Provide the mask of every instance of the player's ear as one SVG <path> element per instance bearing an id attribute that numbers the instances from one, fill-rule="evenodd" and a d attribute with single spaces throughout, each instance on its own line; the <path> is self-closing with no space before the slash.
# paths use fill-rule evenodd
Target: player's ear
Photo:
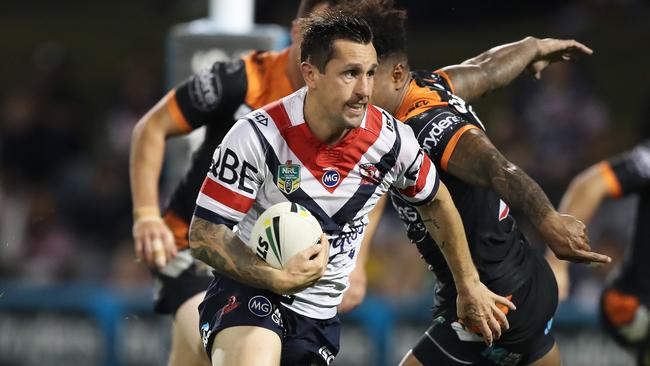
<path id="1" fill-rule="evenodd" d="M 315 66 L 310 63 L 305 61 L 300 64 L 301 72 L 306 85 L 308 87 L 313 90 L 316 86 L 316 82 L 319 74 L 318 70 Z"/>
<path id="2" fill-rule="evenodd" d="M 403 63 L 396 63 L 393 68 L 391 75 L 391 81 L 395 86 L 396 90 L 400 89 L 404 84 L 409 74 L 407 69 Z"/>

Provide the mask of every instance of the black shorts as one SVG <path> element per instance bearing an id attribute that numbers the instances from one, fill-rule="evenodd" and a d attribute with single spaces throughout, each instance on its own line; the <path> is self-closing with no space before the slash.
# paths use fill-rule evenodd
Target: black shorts
<path id="1" fill-rule="evenodd" d="M 338 317 L 323 320 L 310 318 L 296 313 L 281 304 L 292 301 L 288 298 L 268 291 L 246 286 L 225 276 L 215 274 L 214 280 L 209 286 L 206 297 L 199 307 L 201 340 L 210 359 L 215 335 L 223 329 L 236 326 L 255 326 L 268 329 L 278 334 L 282 342 L 281 365 L 308 365 L 319 364 L 328 365 L 339 352 L 340 324 Z"/>
<path id="2" fill-rule="evenodd" d="M 529 364 L 538 360 L 550 351 L 555 342 L 550 332 L 553 316 L 558 305 L 557 286 L 554 276 L 544 259 L 533 255 L 536 264 L 531 278 L 511 294 L 511 300 L 517 307 L 517 311 L 510 311 L 507 316 L 510 327 L 490 348 L 486 346 L 482 336 L 467 330 L 459 323 L 455 307 L 449 307 L 436 312 L 433 324 L 425 333 L 413 349 L 414 356 L 424 365 L 465 365 L 469 364 L 509 366 Z M 510 294 L 500 294 L 506 296 Z"/>
<path id="3" fill-rule="evenodd" d="M 193 258 L 189 249 L 179 250 L 177 257 L 173 258 L 162 270 L 153 269 L 152 273 L 154 282 L 154 309 L 157 313 L 174 315 L 180 306 L 189 299 L 197 294 L 206 290 L 213 278 L 209 267 Z"/>
<path id="4" fill-rule="evenodd" d="M 622 290 L 616 286 L 610 286 L 605 289 L 601 295 L 599 312 L 600 322 L 604 331 L 618 343 L 623 348 L 640 351 L 645 351 L 648 355 L 647 364 L 650 364 L 650 323 L 649 315 L 650 303 L 648 299 L 649 294 L 644 294 L 639 291 Z"/>

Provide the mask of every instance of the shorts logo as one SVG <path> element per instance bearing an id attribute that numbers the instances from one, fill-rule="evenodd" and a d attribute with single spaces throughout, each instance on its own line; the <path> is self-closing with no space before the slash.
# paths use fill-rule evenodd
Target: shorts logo
<path id="1" fill-rule="evenodd" d="M 211 333 L 210 326 L 209 328 L 209 323 L 203 323 L 200 330 L 201 332 L 201 339 L 204 347 L 207 347 L 208 341 L 210 337 Z"/>
<path id="2" fill-rule="evenodd" d="M 491 361 L 495 364 L 501 366 L 514 366 L 518 365 L 522 358 L 522 354 L 511 352 L 504 348 L 491 346 L 487 348 L 481 352 L 481 355 Z"/>
<path id="3" fill-rule="evenodd" d="M 328 366 L 332 361 L 333 361 L 335 357 L 333 354 L 327 347 L 323 346 L 318 351 L 319 355 L 324 359 Z"/>
<path id="4" fill-rule="evenodd" d="M 276 324 L 281 327 L 283 327 L 283 323 L 281 314 L 278 308 L 276 308 L 273 312 L 271 316 L 272 321 Z"/>
<path id="5" fill-rule="evenodd" d="M 279 165 L 278 169 L 277 178 L 277 186 L 283 193 L 290 194 L 297 190 L 300 186 L 300 172 L 301 166 L 298 164 L 292 164 L 290 160 L 286 160 L 288 161 L 284 164 Z"/>
<path id="6" fill-rule="evenodd" d="M 271 314 L 273 307 L 271 303 L 266 297 L 259 295 L 252 297 L 249 301 L 248 306 L 250 311 L 255 315 L 259 317 L 265 317 Z"/>
<path id="7" fill-rule="evenodd" d="M 339 184 L 340 180 L 340 175 L 338 171 L 333 169 L 331 169 L 326 171 L 323 175 L 321 179 L 323 184 L 324 185 L 329 188 L 331 188 L 335 187 Z"/>
<path id="8" fill-rule="evenodd" d="M 222 309 L 222 315 L 225 315 L 237 308 L 240 304 L 237 300 L 236 296 L 233 295 L 228 298 L 228 302 L 227 303 Z"/>

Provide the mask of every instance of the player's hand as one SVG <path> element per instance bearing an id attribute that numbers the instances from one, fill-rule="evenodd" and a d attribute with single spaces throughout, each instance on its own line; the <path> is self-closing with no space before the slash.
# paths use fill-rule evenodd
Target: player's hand
<path id="1" fill-rule="evenodd" d="M 366 293 L 366 288 L 367 280 L 365 268 L 362 264 L 358 263 L 357 267 L 350 273 L 350 286 L 343 296 L 342 301 L 338 308 L 338 311 L 344 313 L 352 310 L 358 306 L 364 300 Z"/>
<path id="2" fill-rule="evenodd" d="M 515 305 L 509 300 L 490 291 L 481 281 L 476 281 L 468 285 L 458 289 L 457 306 L 457 315 L 461 322 L 470 330 L 480 332 L 483 336 L 485 342 L 488 346 L 492 344 L 494 340 L 499 339 L 503 331 L 509 329 L 509 324 L 504 311 L 498 307 L 508 307 L 511 310 L 516 310 Z"/>
<path id="3" fill-rule="evenodd" d="M 599 263 L 611 263 L 611 257 L 591 251 L 585 225 L 574 217 L 566 214 L 551 213 L 544 219 L 539 228 L 542 235 L 546 243 L 558 259 L 566 260 L 578 263 L 588 263 L 592 262 Z"/>
<path id="4" fill-rule="evenodd" d="M 134 242 L 135 257 L 139 260 L 145 261 L 151 267 L 163 268 L 169 260 L 176 256 L 177 252 L 173 235 L 171 231 L 160 217 L 152 217 L 138 220 L 134 223 L 132 231 Z"/>
<path id="5" fill-rule="evenodd" d="M 329 259 L 329 243 L 325 235 L 322 233 L 320 242 L 309 247 L 298 253 L 288 260 L 285 266 L 281 271 L 283 278 L 275 292 L 282 294 L 293 294 L 313 285 L 324 275 Z"/>
<path id="6" fill-rule="evenodd" d="M 527 67 L 527 71 L 537 79 L 541 79 L 541 72 L 551 63 L 562 61 L 571 61 L 580 55 L 589 55 L 593 54 L 593 50 L 581 43 L 574 40 L 565 40 L 549 38 L 537 40 L 537 56 Z"/>

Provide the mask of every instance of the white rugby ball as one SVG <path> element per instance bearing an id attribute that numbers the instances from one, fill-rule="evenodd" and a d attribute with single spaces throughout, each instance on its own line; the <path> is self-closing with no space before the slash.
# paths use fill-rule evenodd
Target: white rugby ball
<path id="1" fill-rule="evenodd" d="M 283 202 L 271 206 L 260 215 L 255 224 L 251 233 L 248 244 L 255 254 L 273 267 L 279 269 L 283 268 L 286 262 L 297 253 L 320 241 L 322 229 L 315 217 L 306 209 L 300 205 L 290 202 Z"/>

